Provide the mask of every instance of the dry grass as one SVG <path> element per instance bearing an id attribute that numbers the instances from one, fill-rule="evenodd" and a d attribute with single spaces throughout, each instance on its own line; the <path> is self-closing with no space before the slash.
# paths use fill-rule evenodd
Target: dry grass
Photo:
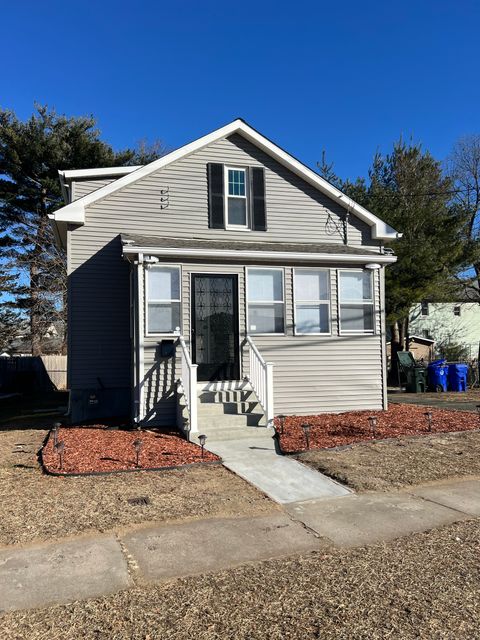
<path id="1" fill-rule="evenodd" d="M 480 520 L 476 519 L 389 543 L 349 551 L 331 550 L 289 559 L 273 560 L 204 576 L 180 579 L 161 585 L 133 589 L 111 596 L 68 605 L 8 614 L 0 619 L 0 636 L 5 640 L 144 640 L 305 640 L 317 638 L 324 640 L 398 640 L 429 639 L 474 640 L 480 638 L 480 543 Z"/>
<path id="2" fill-rule="evenodd" d="M 449 434 L 435 434 L 419 437 L 405 437 L 389 442 L 376 442 L 353 445 L 347 449 L 311 451 L 297 455 L 297 459 L 351 487 L 358 491 L 379 490 L 387 490 L 449 478 L 480 475 L 480 432 L 462 432 Z"/>
<path id="3" fill-rule="evenodd" d="M 36 457 L 47 431 L 35 430 L 0 431 L 0 544 L 12 544 L 51 539 L 91 531 L 104 531 L 119 527 L 153 521 L 162 522 L 188 518 L 261 514 L 277 509 L 272 502 L 244 481 L 220 466 L 158 472 L 144 472 L 97 477 L 66 478 L 46 476 L 41 472 Z M 128 504 L 128 498 L 148 496 L 151 504 L 138 506 Z"/>

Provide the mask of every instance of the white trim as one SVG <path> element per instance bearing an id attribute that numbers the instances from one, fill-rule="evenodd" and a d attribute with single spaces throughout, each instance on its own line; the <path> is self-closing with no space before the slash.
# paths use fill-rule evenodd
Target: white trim
<path id="1" fill-rule="evenodd" d="M 376 240 L 392 240 L 401 236 L 394 229 L 340 191 L 312 170 L 307 167 L 239 118 L 230 123 L 144 166 L 132 171 L 128 174 L 64 207 L 51 215 L 55 220 L 77 224 L 85 224 L 85 208 L 93 203 L 142 178 L 218 140 L 237 133 L 265 152 L 284 166 L 372 227 L 372 238 Z"/>
<path id="2" fill-rule="evenodd" d="M 337 269 L 337 288 L 338 310 L 338 317 L 339 335 L 377 335 L 376 324 L 375 285 L 374 271 L 363 269 L 351 269 L 347 270 L 343 269 Z M 346 305 L 362 306 L 371 305 L 372 309 L 373 330 L 342 330 L 341 306 L 342 308 L 341 289 L 340 282 L 342 273 L 366 273 L 370 275 L 372 299 L 364 301 L 346 301 L 342 303 Z"/>
<path id="3" fill-rule="evenodd" d="M 256 251 L 244 250 L 240 251 L 214 248 L 204 249 L 157 247 L 137 247 L 129 245 L 123 245 L 123 256 L 135 255 L 140 252 L 146 253 L 151 255 L 185 257 L 223 258 L 243 260 L 245 259 L 262 260 L 289 260 L 303 262 L 317 262 L 315 261 L 363 265 L 371 261 L 372 255 L 356 254 L 341 254 L 294 252 L 266 251 Z M 374 259 L 381 264 L 389 264 L 397 261 L 397 257 L 392 255 L 379 253 Z"/>
<path id="4" fill-rule="evenodd" d="M 283 336 L 287 335 L 286 303 L 286 288 L 285 267 L 262 267 L 252 265 L 245 267 L 245 287 L 246 307 L 245 311 L 246 325 L 246 335 L 255 336 Z M 261 301 L 252 301 L 252 305 L 258 304 L 266 306 L 268 305 L 283 304 L 283 332 L 250 332 L 249 323 L 249 307 L 250 303 L 248 293 L 248 281 L 249 283 L 248 271 L 250 270 L 280 271 L 282 274 L 282 294 L 283 300 Z"/>
<path id="5" fill-rule="evenodd" d="M 163 331 L 161 332 L 149 332 L 148 321 L 148 306 L 150 302 L 154 303 L 173 303 L 175 302 L 180 304 L 179 318 L 180 332 L 183 335 L 183 309 L 182 290 L 183 272 L 181 264 L 170 264 L 158 263 L 145 270 L 145 289 L 144 296 L 145 324 L 144 331 L 146 337 L 170 337 L 175 336 L 175 328 L 170 332 Z M 161 268 L 174 268 L 178 270 L 179 274 L 179 299 L 160 300 L 162 299 L 149 300 L 148 295 L 148 282 L 149 272 Z"/>
<path id="6" fill-rule="evenodd" d="M 142 167 L 144 165 L 137 165 L 135 166 L 120 166 L 100 168 L 73 170 L 58 170 L 59 176 L 67 180 L 74 179 L 113 176 L 123 176 L 131 173 Z"/>
<path id="7" fill-rule="evenodd" d="M 137 268 L 137 313 L 138 317 L 137 322 L 137 364 L 138 368 L 137 381 L 137 398 L 138 404 L 136 411 L 137 422 L 141 423 L 145 416 L 145 378 L 144 355 L 144 295 L 145 297 L 144 281 L 143 254 L 139 254 Z"/>
<path id="8" fill-rule="evenodd" d="M 331 280 L 331 269 L 318 267 L 304 267 L 302 268 L 292 268 L 292 290 L 293 312 L 293 334 L 296 336 L 332 336 L 332 303 Z M 311 301 L 299 300 L 296 299 L 296 284 L 295 277 L 297 271 L 311 271 L 324 272 L 327 274 L 328 294 L 328 299 L 326 300 Z M 316 332 L 302 333 L 297 331 L 296 326 L 296 308 L 297 304 L 300 306 L 315 306 L 319 306 L 322 304 L 327 305 L 328 311 L 329 332 Z"/>

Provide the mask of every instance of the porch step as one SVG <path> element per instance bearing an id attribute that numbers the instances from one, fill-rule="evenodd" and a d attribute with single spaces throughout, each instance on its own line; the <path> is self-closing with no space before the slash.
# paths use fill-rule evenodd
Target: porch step
<path id="1" fill-rule="evenodd" d="M 234 440 L 248 440 L 262 442 L 269 441 L 273 436 L 273 431 L 264 427 L 242 427 L 229 427 L 200 430 L 207 436 L 207 443 L 220 442 L 224 442 Z"/>
<path id="2" fill-rule="evenodd" d="M 231 414 L 213 415 L 198 415 L 198 429 L 206 433 L 207 430 L 214 428 L 222 428 L 227 427 L 234 429 L 245 427 L 262 427 L 266 426 L 266 421 L 265 416 L 261 413 L 256 413 L 254 414 L 245 414 L 235 415 Z"/>
<path id="3" fill-rule="evenodd" d="M 258 401 L 252 389 L 239 389 L 235 390 L 213 391 L 200 391 L 198 395 L 199 401 L 200 404 L 211 403 L 229 403 L 252 402 L 258 402 Z"/>
<path id="4" fill-rule="evenodd" d="M 257 412 L 263 413 L 260 404 L 256 401 L 246 402 L 242 401 L 236 402 L 232 401 L 233 402 L 203 403 L 201 401 L 198 405 L 198 414 L 203 416 L 230 415 L 251 414 Z"/>

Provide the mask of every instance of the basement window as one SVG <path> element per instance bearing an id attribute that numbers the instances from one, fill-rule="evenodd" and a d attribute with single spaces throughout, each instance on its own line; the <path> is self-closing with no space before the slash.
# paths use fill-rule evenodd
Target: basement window
<path id="1" fill-rule="evenodd" d="M 156 334 L 173 333 L 176 328 L 180 326 L 180 307 L 181 303 L 180 290 L 180 267 L 174 266 L 155 266 L 146 271 L 147 310 L 146 317 L 146 330 L 147 334 Z"/>

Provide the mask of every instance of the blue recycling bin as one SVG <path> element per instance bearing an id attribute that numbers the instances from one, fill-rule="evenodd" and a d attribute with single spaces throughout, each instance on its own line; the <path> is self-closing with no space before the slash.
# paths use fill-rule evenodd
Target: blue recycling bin
<path id="1" fill-rule="evenodd" d="M 451 391 L 460 392 L 465 392 L 467 389 L 467 378 L 469 366 L 466 364 L 450 364 L 448 367 L 448 386 Z"/>
<path id="2" fill-rule="evenodd" d="M 433 362 L 428 365 L 428 380 L 430 389 L 434 391 L 441 392 L 447 392 L 447 375 L 448 367 L 445 359 L 441 359 Z"/>

